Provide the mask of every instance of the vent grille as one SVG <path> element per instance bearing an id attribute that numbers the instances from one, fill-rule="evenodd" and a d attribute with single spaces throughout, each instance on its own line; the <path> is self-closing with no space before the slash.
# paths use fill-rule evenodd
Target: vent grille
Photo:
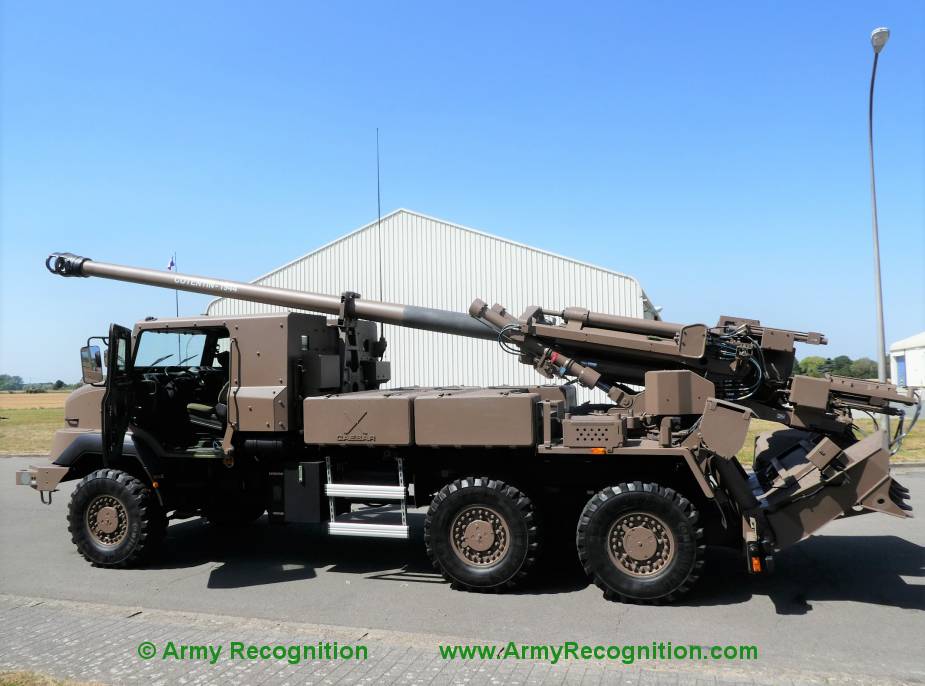
<path id="1" fill-rule="evenodd" d="M 568 447 L 585 448 L 604 447 L 611 448 L 618 447 L 623 444 L 623 430 L 622 419 L 615 417 L 594 417 L 581 416 L 569 418 L 563 421 L 563 433 L 564 445 Z"/>
<path id="2" fill-rule="evenodd" d="M 576 441 L 581 442 L 589 442 L 595 444 L 605 443 L 609 441 L 611 432 L 609 426 L 595 426 L 582 426 L 576 427 L 575 436 Z"/>

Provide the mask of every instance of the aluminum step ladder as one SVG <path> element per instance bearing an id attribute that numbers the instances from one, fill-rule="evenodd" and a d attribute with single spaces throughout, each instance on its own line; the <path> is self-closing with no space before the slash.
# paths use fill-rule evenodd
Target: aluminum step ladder
<path id="1" fill-rule="evenodd" d="M 404 479 L 403 458 L 396 458 L 397 466 L 398 485 L 334 483 L 330 457 L 325 457 L 326 469 L 325 493 L 328 498 L 330 520 L 327 525 L 328 535 L 408 539 L 410 535 L 407 520 L 407 490 Z M 338 498 L 353 501 L 397 501 L 400 509 L 400 524 L 379 523 L 362 521 L 363 511 L 345 513 L 338 516 L 336 512 L 336 502 Z M 369 514 L 376 518 L 395 517 L 395 512 L 384 513 L 374 512 Z"/>

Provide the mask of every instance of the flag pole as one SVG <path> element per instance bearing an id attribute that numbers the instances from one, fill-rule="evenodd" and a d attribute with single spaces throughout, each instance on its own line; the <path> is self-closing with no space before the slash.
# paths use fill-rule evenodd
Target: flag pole
<path id="1" fill-rule="evenodd" d="M 176 317 L 179 318 L 179 290 L 175 288 L 175 307 Z M 179 335 L 177 339 L 178 345 L 177 361 L 178 363 L 182 360 L 181 347 L 181 340 Z M 173 268 L 174 272 L 178 272 L 178 269 L 176 259 L 176 252 L 174 252 L 172 261 L 173 263 Z"/>
<path id="2" fill-rule="evenodd" d="M 179 293 L 178 289 L 175 289 L 175 303 L 176 317 L 179 317 L 179 298 L 178 293 Z M 176 259 L 176 251 L 173 255 L 174 272 L 178 272 L 178 269 Z"/>

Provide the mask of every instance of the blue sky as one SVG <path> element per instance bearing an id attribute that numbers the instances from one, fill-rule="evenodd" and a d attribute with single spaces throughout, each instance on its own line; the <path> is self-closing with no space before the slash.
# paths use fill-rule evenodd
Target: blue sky
<path id="1" fill-rule="evenodd" d="M 773 326 L 824 331 L 831 338 L 824 354 L 875 355 L 866 128 L 871 28 L 887 24 L 894 33 L 882 56 L 877 86 L 877 164 L 888 341 L 925 328 L 925 3 L 875 2 L 759 3 L 454 3 L 83 3 L 3 2 L 2 28 L 0 370 L 36 380 L 78 378 L 77 349 L 88 336 L 104 333 L 110 320 L 128 324 L 144 316 L 172 314 L 172 292 L 102 281 L 65 281 L 46 274 L 41 261 L 52 250 L 68 250 L 105 260 L 162 268 L 175 250 L 182 272 L 250 279 L 375 218 L 375 127 L 381 128 L 383 211 L 406 207 L 634 275 L 670 321 L 713 323 L 721 313 L 755 317 Z M 207 299 L 184 294 L 183 313 L 201 312 Z"/>

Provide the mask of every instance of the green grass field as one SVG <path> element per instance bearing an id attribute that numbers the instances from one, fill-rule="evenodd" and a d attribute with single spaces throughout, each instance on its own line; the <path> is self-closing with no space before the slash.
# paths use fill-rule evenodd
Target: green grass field
<path id="1" fill-rule="evenodd" d="M 54 432 L 63 426 L 63 404 L 66 393 L 45 393 L 41 394 L 0 394 L 0 455 L 40 455 L 48 453 Z M 893 457 L 893 461 L 925 461 L 925 417 L 904 442 L 902 450 Z M 778 424 L 753 419 L 744 448 L 737 454 L 742 464 L 752 464 L 755 437 L 760 433 L 782 427 Z M 858 420 L 859 427 L 870 432 L 874 427 L 870 419 Z"/>
<path id="2" fill-rule="evenodd" d="M 35 454 L 47 454 L 50 448 L 54 432 L 64 425 L 64 403 L 70 392 L 27 393 L 16 392 L 12 393 L 0 393 L 0 454 L 30 455 Z"/>
<path id="3" fill-rule="evenodd" d="M 0 408 L 0 454 L 30 455 L 35 454 L 47 454 L 50 448 L 54 432 L 64 426 L 64 408 L 52 408 L 4 409 Z"/>

